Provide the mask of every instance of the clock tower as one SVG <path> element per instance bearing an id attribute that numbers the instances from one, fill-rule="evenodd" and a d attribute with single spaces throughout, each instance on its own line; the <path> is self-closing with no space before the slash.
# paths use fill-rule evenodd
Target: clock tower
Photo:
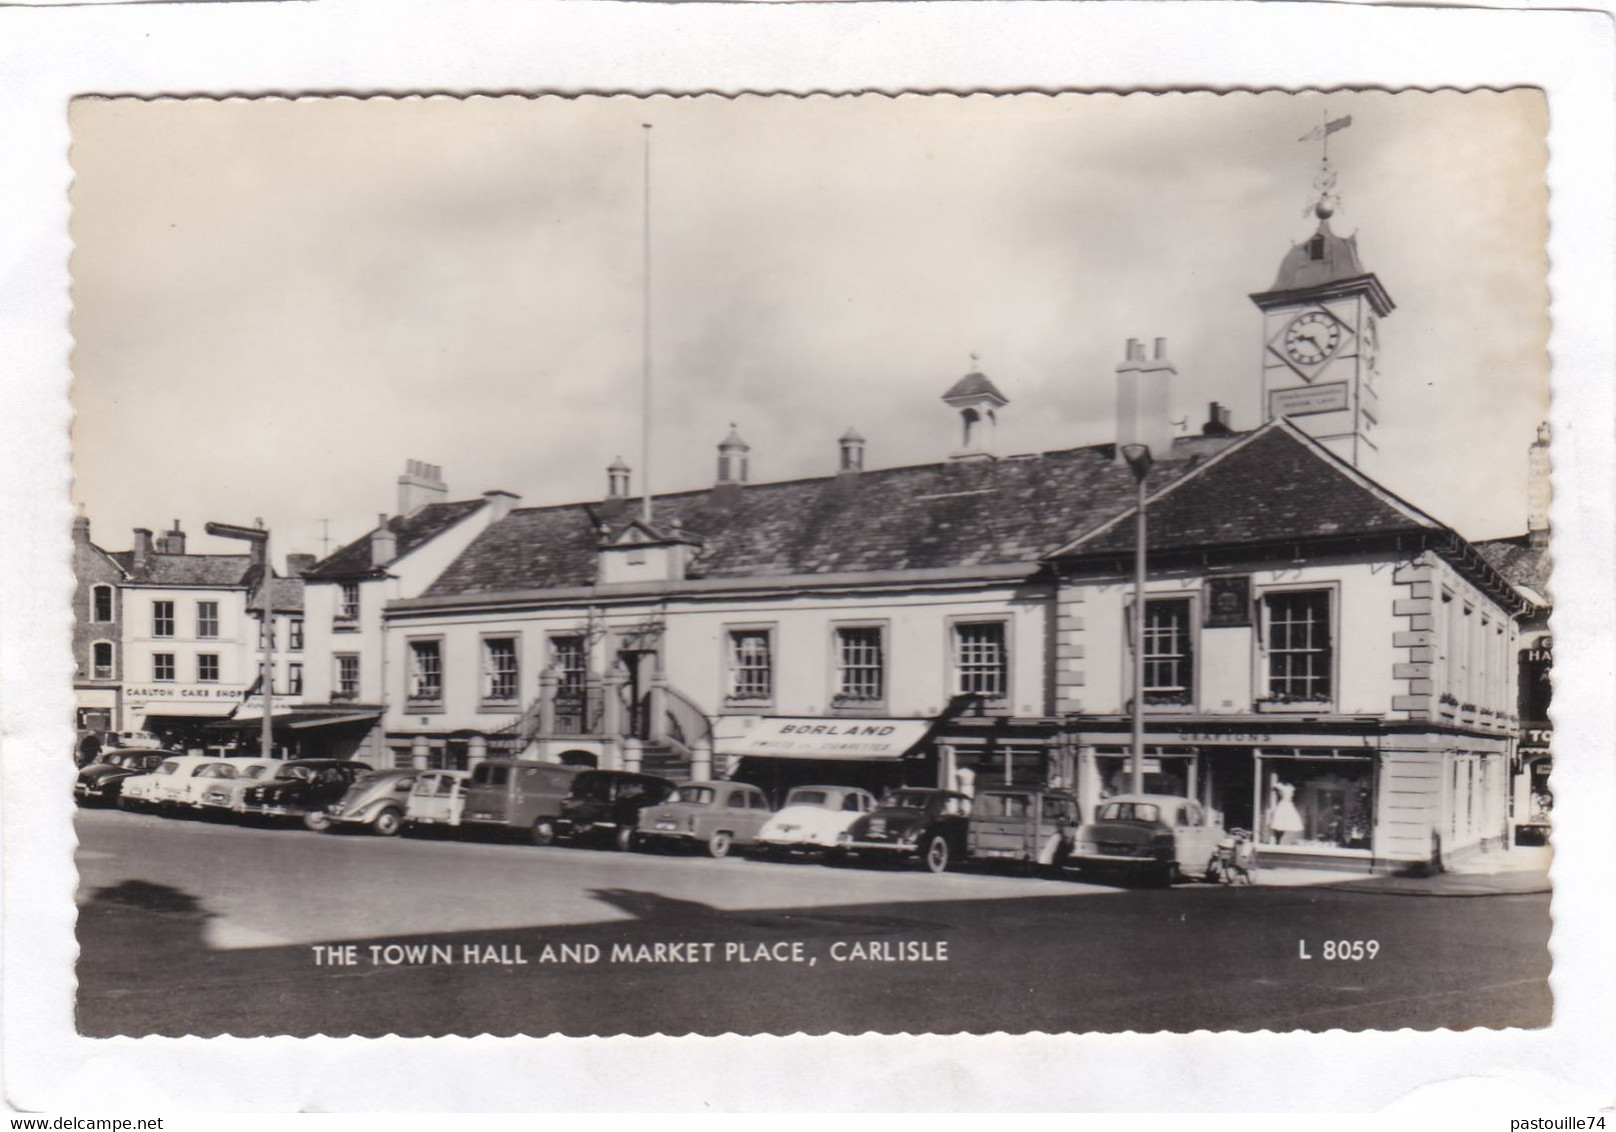
<path id="1" fill-rule="evenodd" d="M 1354 236 L 1338 236 L 1330 226 L 1336 199 L 1325 189 L 1313 210 L 1319 224 L 1310 239 L 1289 249 L 1271 289 L 1249 296 L 1263 313 L 1262 388 L 1264 420 L 1284 416 L 1360 470 L 1374 476 L 1378 444 L 1379 321 L 1391 313 L 1395 305 L 1376 276 L 1362 268 Z"/>

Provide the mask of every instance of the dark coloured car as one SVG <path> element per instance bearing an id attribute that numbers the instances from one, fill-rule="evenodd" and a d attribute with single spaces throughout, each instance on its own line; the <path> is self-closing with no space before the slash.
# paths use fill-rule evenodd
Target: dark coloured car
<path id="1" fill-rule="evenodd" d="M 832 863 L 842 863 L 854 858 L 918 860 L 932 873 L 940 873 L 965 858 L 971 801 L 965 794 L 940 789 L 905 787 L 888 792 L 875 812 L 858 819 L 839 839 L 828 859 Z"/>
<path id="2" fill-rule="evenodd" d="M 535 760 L 487 759 L 475 767 L 464 787 L 464 803 L 459 821 L 470 828 L 495 829 L 526 834 L 538 845 L 550 845 L 557 837 L 557 820 L 579 772 L 577 768 Z"/>
<path id="3" fill-rule="evenodd" d="M 556 825 L 557 840 L 573 842 L 609 838 L 619 849 L 626 850 L 631 847 L 642 810 L 662 803 L 674 792 L 675 783 L 657 776 L 624 771 L 586 770 L 576 774 L 567 798 L 562 801 Z"/>
<path id="4" fill-rule="evenodd" d="M 308 759 L 289 762 L 279 768 L 272 779 L 249 788 L 242 795 L 242 816 L 264 818 L 303 818 L 310 828 L 321 828 L 325 824 L 324 811 L 342 798 L 358 777 L 373 770 L 368 764 L 347 760 Z"/>
<path id="5" fill-rule="evenodd" d="M 115 804 L 120 796 L 124 781 L 133 776 L 152 772 L 172 753 L 160 750 L 141 749 L 113 749 L 102 753 L 99 760 L 79 771 L 74 788 L 75 799 L 80 805 Z"/>

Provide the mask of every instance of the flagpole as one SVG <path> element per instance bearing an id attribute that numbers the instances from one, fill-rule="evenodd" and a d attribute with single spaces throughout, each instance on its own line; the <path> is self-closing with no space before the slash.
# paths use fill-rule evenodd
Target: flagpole
<path id="1" fill-rule="evenodd" d="M 642 519 L 648 527 L 652 522 L 652 500 L 651 433 L 653 416 L 651 331 L 652 324 L 651 267 L 651 124 L 642 122 L 643 141 L 642 307 Z"/>

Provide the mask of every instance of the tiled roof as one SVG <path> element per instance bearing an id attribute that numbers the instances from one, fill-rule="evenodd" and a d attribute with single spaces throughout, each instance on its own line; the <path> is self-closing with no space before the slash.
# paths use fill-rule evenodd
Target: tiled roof
<path id="1" fill-rule="evenodd" d="M 272 609 L 284 612 L 302 612 L 304 605 L 304 582 L 302 578 L 289 578 L 276 575 L 273 580 Z M 248 600 L 249 607 L 261 608 L 262 599 L 259 578 L 254 576 Z"/>
<path id="2" fill-rule="evenodd" d="M 1548 597 L 1551 567 L 1548 549 L 1532 546 L 1528 536 L 1522 535 L 1508 538 L 1488 540 L 1474 544 L 1477 550 L 1488 563 L 1514 585 L 1527 587 L 1543 597 Z"/>
<path id="3" fill-rule="evenodd" d="M 484 505 L 484 498 L 429 504 L 406 516 L 394 516 L 386 523 L 396 536 L 395 561 L 443 532 Z M 371 532 L 367 532 L 318 563 L 303 576 L 308 579 L 315 580 L 359 577 L 375 573 L 378 568 L 372 564 L 370 544 Z"/>
<path id="4" fill-rule="evenodd" d="M 1358 256 L 1355 237 L 1340 237 L 1332 231 L 1327 220 L 1321 220 L 1315 236 L 1291 248 L 1283 261 L 1271 291 L 1282 292 L 1304 289 L 1358 277 L 1365 273 Z M 1322 256 L 1316 259 L 1311 255 L 1309 244 L 1319 236 L 1323 237 Z"/>
<path id="5" fill-rule="evenodd" d="M 161 586 L 235 586 L 245 584 L 252 563 L 248 555 L 149 554 L 144 563 L 137 568 L 133 550 L 112 552 L 109 556 L 128 573 L 131 584 Z"/>
<path id="6" fill-rule="evenodd" d="M 987 395 L 1007 403 L 1007 399 L 986 376 L 978 372 L 972 372 L 959 379 L 943 396 L 943 400 L 947 401 L 951 399 Z"/>
<path id="7" fill-rule="evenodd" d="M 1356 475 L 1343 463 L 1287 425 L 1273 424 L 1257 432 L 1245 443 L 1147 503 L 1147 547 L 1152 550 L 1217 547 L 1238 544 L 1381 535 L 1400 531 L 1441 529 L 1439 524 Z M 1131 519 L 1077 540 L 1067 551 L 1081 556 L 1111 556 L 1133 552 L 1135 533 Z M 1153 494 L 1158 488 L 1147 480 L 1147 489 Z"/>
<path id="8" fill-rule="evenodd" d="M 687 573 L 689 578 L 736 578 L 909 570 L 1027 563 L 1029 567 L 1076 535 L 1125 510 L 1132 502 L 1135 482 L 1126 467 L 1116 464 L 1110 444 L 989 461 L 949 462 L 743 487 L 722 493 L 712 489 L 655 497 L 653 526 L 666 532 L 677 521 L 681 533 L 701 543 Z M 426 597 L 508 592 L 591 585 L 596 581 L 601 526 L 613 531 L 638 512 L 638 500 L 611 500 L 599 503 L 518 509 L 480 535 L 426 591 Z M 1151 484 L 1165 484 L 1240 439 L 1236 436 L 1178 438 L 1171 459 L 1157 464 Z"/>

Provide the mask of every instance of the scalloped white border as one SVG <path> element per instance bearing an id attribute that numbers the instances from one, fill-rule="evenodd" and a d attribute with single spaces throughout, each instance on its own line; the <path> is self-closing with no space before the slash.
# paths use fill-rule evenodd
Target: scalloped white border
<path id="1" fill-rule="evenodd" d="M 1610 972 L 1613 839 L 1612 620 L 1612 219 L 1612 22 L 1603 14 L 1282 3 L 1001 3 L 714 5 L 390 0 L 379 3 L 167 5 L 0 10 L 0 382 L 0 729 L 5 880 L 3 977 L 5 1097 L 15 1108 L 63 1113 L 261 1110 L 780 1109 L 1023 1109 L 1243 1111 L 1484 1108 L 1493 1116 L 1587 1114 L 1616 1095 L 1616 994 Z M 570 1039 L 77 1039 L 71 1028 L 72 887 L 65 760 L 71 705 L 67 640 L 69 271 L 67 98 L 76 93 L 834 91 L 1508 86 L 1539 85 L 1550 93 L 1557 638 L 1556 1022 L 1548 1031 L 1412 1034 Z M 423 1078 L 446 1083 L 428 1094 L 407 1086 Z"/>

